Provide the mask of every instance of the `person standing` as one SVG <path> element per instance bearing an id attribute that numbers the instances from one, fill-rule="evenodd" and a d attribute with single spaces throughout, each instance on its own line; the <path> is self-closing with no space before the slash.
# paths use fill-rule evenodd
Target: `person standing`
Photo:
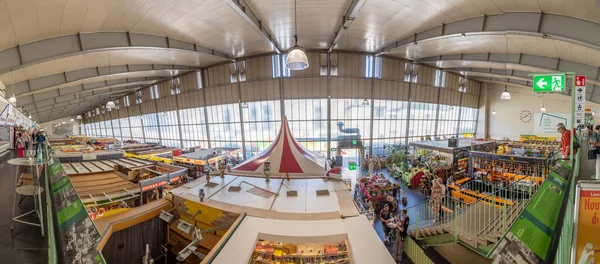
<path id="1" fill-rule="evenodd" d="M 389 222 L 390 214 L 391 216 L 389 206 L 388 204 L 385 204 L 383 209 L 380 212 L 379 216 L 382 223 L 382 227 L 384 234 L 384 242 L 387 246 L 388 244 L 388 238 L 390 230 L 390 229 L 387 224 Z"/>
<path id="2" fill-rule="evenodd" d="M 557 126 L 557 131 L 562 134 L 561 138 L 561 142 L 562 158 L 564 159 L 568 159 L 570 155 L 571 136 L 571 132 L 567 129 L 566 129 L 564 124 L 560 122 Z M 574 149 L 574 153 L 572 154 L 576 154 L 577 149 Z"/>
<path id="3" fill-rule="evenodd" d="M 431 188 L 430 206 L 432 207 L 432 211 L 434 219 L 433 218 L 433 222 L 435 225 L 437 219 L 440 217 L 441 203 L 443 192 L 442 188 L 437 180 L 433 180 L 433 185 Z"/>
<path id="4" fill-rule="evenodd" d="M 28 150 L 29 150 L 30 135 L 29 134 L 27 131 L 28 130 L 23 130 L 22 137 L 25 143 L 25 149 Z"/>
<path id="5" fill-rule="evenodd" d="M 595 135 L 596 141 L 594 142 L 589 142 L 590 145 L 594 145 L 595 146 L 597 155 L 596 156 L 596 161 L 595 174 L 594 179 L 599 180 L 600 180 L 600 155 L 598 155 L 600 148 L 600 125 L 597 125 L 594 130 L 595 131 Z"/>
<path id="6" fill-rule="evenodd" d="M 16 145 L 18 152 L 18 154 L 19 158 L 23 158 L 24 156 L 25 142 L 22 137 L 22 135 L 20 132 L 17 134 Z"/>
<path id="7" fill-rule="evenodd" d="M 393 226 L 396 233 L 392 254 L 396 262 L 402 263 L 402 257 L 404 250 L 404 241 L 407 235 L 407 230 L 410 222 L 409 218 L 407 214 L 407 209 L 403 209 L 401 212 L 401 221 Z"/>

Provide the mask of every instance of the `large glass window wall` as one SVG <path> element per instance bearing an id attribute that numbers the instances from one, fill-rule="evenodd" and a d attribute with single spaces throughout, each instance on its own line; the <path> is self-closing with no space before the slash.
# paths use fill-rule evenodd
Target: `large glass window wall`
<path id="1" fill-rule="evenodd" d="M 476 108 L 462 107 L 461 111 L 459 136 L 464 137 L 465 134 L 471 134 L 475 133 L 476 125 L 477 121 L 478 109 Z"/>
<path id="2" fill-rule="evenodd" d="M 407 123 L 406 120 L 408 116 L 408 102 L 403 101 L 381 100 L 374 100 L 373 133 L 373 140 L 372 149 L 373 155 L 388 155 L 392 145 L 405 144 Z"/>
<path id="3" fill-rule="evenodd" d="M 211 137 L 211 147 L 221 147 L 242 148 L 242 137 L 240 113 L 240 105 L 237 103 L 233 104 L 228 104 L 205 107 L 208 115 L 208 121 L 209 133 Z"/>
<path id="4" fill-rule="evenodd" d="M 362 144 L 365 148 L 369 148 L 369 141 L 371 133 L 370 127 L 371 121 L 371 108 L 369 100 L 365 101 L 364 99 L 331 99 L 331 124 L 331 148 L 349 148 L 353 146 Z"/>
<path id="5" fill-rule="evenodd" d="M 303 144 L 309 150 L 323 153 L 327 153 L 327 99 L 296 99 L 292 100 L 284 100 L 285 111 L 291 131 L 297 141 Z"/>
<path id="6" fill-rule="evenodd" d="M 295 138 L 309 150 L 324 153 L 328 152 L 327 145 L 328 131 L 331 135 L 330 148 L 349 147 L 338 144 L 349 139 L 352 145 L 361 142 L 367 149 L 371 147 L 373 155 L 388 155 L 391 146 L 419 140 L 428 136 L 458 136 L 463 137 L 476 131 L 478 108 L 464 107 L 426 103 L 389 100 L 373 100 L 366 103 L 364 99 L 331 99 L 331 119 L 327 118 L 327 99 L 295 99 L 283 101 L 291 132 Z M 249 102 L 241 109 L 239 103 L 184 109 L 122 118 L 85 124 L 82 129 L 90 137 L 115 137 L 119 140 L 136 140 L 140 142 L 159 142 L 167 146 L 188 148 L 229 147 L 242 148 L 243 143 L 246 150 L 245 157 L 248 158 L 262 152 L 277 136 L 281 123 L 282 108 L 279 99 L 269 101 Z M 344 123 L 340 131 L 339 122 Z"/>
<path id="7" fill-rule="evenodd" d="M 158 116 L 160 127 L 160 140 L 161 144 L 167 146 L 181 148 L 181 139 L 179 131 L 179 124 L 177 115 L 177 111 L 167 111 L 165 112 L 161 112 Z"/>
<path id="8" fill-rule="evenodd" d="M 183 147 L 186 148 L 198 147 L 203 148 L 208 148 L 208 138 L 206 130 L 205 108 L 201 107 L 197 108 L 184 109 L 178 111 L 180 117 Z"/>
<path id="9" fill-rule="evenodd" d="M 457 135 L 458 129 L 459 120 L 459 115 L 460 107 L 458 107 L 447 105 L 439 105 L 439 112 L 437 130 L 437 136 L 451 137 Z"/>
<path id="10" fill-rule="evenodd" d="M 281 122 L 281 106 L 280 101 L 276 100 L 271 101 L 251 102 L 247 103 L 248 108 L 242 109 L 244 124 L 244 130 L 246 153 L 246 158 L 252 157 L 266 149 L 277 136 Z"/>

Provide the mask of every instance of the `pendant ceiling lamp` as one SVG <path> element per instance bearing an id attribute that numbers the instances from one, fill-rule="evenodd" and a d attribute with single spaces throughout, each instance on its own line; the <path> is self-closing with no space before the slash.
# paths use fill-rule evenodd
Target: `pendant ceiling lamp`
<path id="1" fill-rule="evenodd" d="M 543 100 L 542 106 L 540 110 L 542 112 L 546 112 L 546 110 L 544 101 L 544 97 L 542 94 L 542 102 Z"/>
<path id="2" fill-rule="evenodd" d="M 369 100 L 368 99 L 364 99 L 362 103 L 363 106 L 368 106 L 369 104 Z"/>
<path id="3" fill-rule="evenodd" d="M 496 113 L 495 109 L 492 110 L 492 115 L 495 115 Z"/>
<path id="4" fill-rule="evenodd" d="M 309 64 L 308 59 L 306 55 L 305 50 L 298 45 L 297 26 L 297 4 L 294 0 L 294 19 L 295 25 L 294 23 L 295 30 L 294 28 L 295 33 L 294 34 L 295 44 L 288 52 L 285 63 L 286 68 L 290 70 L 303 70 L 308 68 Z"/>
<path id="5" fill-rule="evenodd" d="M 506 36 L 506 58 L 505 63 L 506 83 L 508 83 L 508 36 Z M 510 100 L 511 98 L 511 96 L 507 89 L 507 85 L 505 85 L 505 89 L 503 93 L 502 92 L 500 100 Z"/>
<path id="6" fill-rule="evenodd" d="M 14 74 L 12 74 L 11 77 L 12 81 L 10 82 L 12 82 L 11 86 L 12 90 L 12 96 L 7 100 L 11 103 L 14 104 L 18 101 L 17 100 L 14 94 Z"/>
<path id="7" fill-rule="evenodd" d="M 27 117 L 30 119 L 33 117 L 30 115 Z"/>
<path id="8" fill-rule="evenodd" d="M 505 84 L 505 89 L 503 93 L 501 94 L 501 98 L 499 99 L 504 100 L 510 100 L 511 98 L 511 96 L 507 89 L 507 87 Z"/>
<path id="9" fill-rule="evenodd" d="M 74 122 L 74 119 L 72 118 L 71 117 L 70 122 Z"/>
<path id="10" fill-rule="evenodd" d="M 81 115 L 77 115 L 76 119 L 81 120 L 82 118 L 82 116 Z"/>
<path id="11" fill-rule="evenodd" d="M 115 103 L 112 99 L 108 101 L 106 105 L 106 109 L 110 110 L 109 111 L 117 107 Z M 110 53 L 109 51 L 108 57 L 109 67 L 108 79 L 108 83 L 110 86 L 111 69 L 110 57 Z"/>

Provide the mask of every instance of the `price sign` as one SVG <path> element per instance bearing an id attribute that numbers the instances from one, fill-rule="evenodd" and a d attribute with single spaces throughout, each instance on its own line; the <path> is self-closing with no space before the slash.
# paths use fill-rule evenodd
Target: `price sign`
<path id="1" fill-rule="evenodd" d="M 83 161 L 96 160 L 97 158 L 96 154 L 87 153 L 82 155 L 82 159 Z"/>
<path id="2" fill-rule="evenodd" d="M 162 210 L 161 209 L 160 219 L 166 222 L 171 222 L 174 216 L 174 215 Z"/>
<path id="3" fill-rule="evenodd" d="M 177 227 L 180 230 L 186 233 L 187 234 L 189 234 L 193 226 L 189 223 L 181 220 L 180 221 Z"/>

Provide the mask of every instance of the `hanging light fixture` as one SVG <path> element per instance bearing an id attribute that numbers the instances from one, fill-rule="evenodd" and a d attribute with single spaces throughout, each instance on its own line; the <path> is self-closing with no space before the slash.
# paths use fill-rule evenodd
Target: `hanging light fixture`
<path id="1" fill-rule="evenodd" d="M 12 91 L 12 95 L 8 100 L 10 103 L 15 104 L 16 104 L 17 100 L 14 94 L 14 72 L 11 76 L 12 81 L 10 82 L 12 82 L 11 87 Z"/>
<path id="2" fill-rule="evenodd" d="M 508 84 L 508 35 L 506 38 L 506 54 L 505 67 L 506 81 Z M 502 92 L 500 100 L 510 100 L 511 98 L 511 96 L 507 89 L 507 85 L 505 85 L 505 89 L 503 93 Z"/>
<path id="3" fill-rule="evenodd" d="M 111 98 L 107 103 L 105 108 L 109 110 L 110 111 L 115 108 L 116 108 L 116 106 L 115 102 Z M 111 67 L 110 56 L 110 51 L 108 55 L 109 68 L 108 79 L 108 84 L 110 88 Z"/>
<path id="4" fill-rule="evenodd" d="M 82 118 L 82 116 L 81 115 L 77 115 L 76 119 L 81 120 Z"/>
<path id="5" fill-rule="evenodd" d="M 503 93 L 501 94 L 501 98 L 499 99 L 504 100 L 510 100 L 511 98 L 511 96 L 507 89 L 507 87 L 505 84 L 505 89 Z"/>
<path id="6" fill-rule="evenodd" d="M 492 110 L 492 115 L 495 115 L 496 113 L 495 109 Z"/>
<path id="7" fill-rule="evenodd" d="M 544 97 L 542 94 L 542 106 L 540 110 L 542 112 L 546 112 L 546 110 L 544 102 Z"/>
<path id="8" fill-rule="evenodd" d="M 109 100 L 106 105 L 106 109 L 110 110 L 109 111 L 115 108 L 116 108 L 116 104 L 113 102 L 115 101 Z"/>
<path id="9" fill-rule="evenodd" d="M 369 100 L 368 99 L 364 99 L 362 103 L 363 106 L 368 106 L 369 104 Z"/>
<path id="10" fill-rule="evenodd" d="M 241 108 L 244 109 L 248 109 L 248 104 L 245 102 L 244 101 L 241 105 Z"/>
<path id="11" fill-rule="evenodd" d="M 304 49 L 298 45 L 297 26 L 297 3 L 298 2 L 294 1 L 294 19 L 295 25 L 294 23 L 295 30 L 294 34 L 295 44 L 288 52 L 285 63 L 286 68 L 290 70 L 303 70 L 308 68 L 309 64 L 307 56 Z"/>
<path id="12" fill-rule="evenodd" d="M 71 117 L 70 122 L 74 122 L 74 119 L 72 118 Z"/>
<path id="13" fill-rule="evenodd" d="M 30 115 L 27 117 L 30 119 L 33 117 Z"/>

